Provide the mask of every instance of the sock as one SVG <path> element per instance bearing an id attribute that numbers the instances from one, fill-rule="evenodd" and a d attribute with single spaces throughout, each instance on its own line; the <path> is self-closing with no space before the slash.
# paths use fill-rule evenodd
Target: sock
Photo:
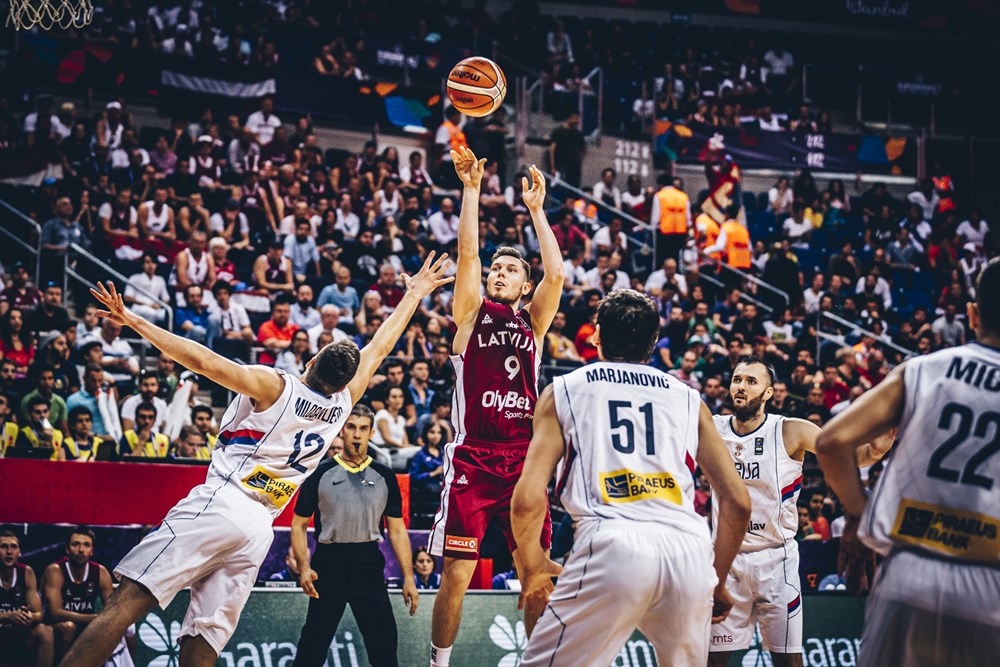
<path id="1" fill-rule="evenodd" d="M 432 644 L 431 652 L 430 667 L 449 667 L 450 657 L 452 647 L 441 648 Z"/>

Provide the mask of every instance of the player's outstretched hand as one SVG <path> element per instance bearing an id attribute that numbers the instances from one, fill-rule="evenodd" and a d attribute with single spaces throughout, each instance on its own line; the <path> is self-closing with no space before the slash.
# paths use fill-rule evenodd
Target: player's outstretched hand
<path id="1" fill-rule="evenodd" d="M 527 177 L 522 177 L 522 197 L 525 204 L 529 211 L 543 210 L 546 196 L 546 182 L 542 172 L 533 165 L 528 169 L 532 180 L 529 188 L 529 183 Z"/>
<path id="2" fill-rule="evenodd" d="M 414 580 L 411 578 L 404 582 L 402 589 L 402 597 L 404 602 L 409 608 L 409 612 L 412 617 L 415 613 L 418 606 L 419 593 Z"/>
<path id="3" fill-rule="evenodd" d="M 478 189 L 481 187 L 481 181 L 484 173 L 486 158 L 478 159 L 472 151 L 466 146 L 461 146 L 458 151 L 452 149 L 450 153 L 454 166 L 455 170 L 464 187 Z"/>
<path id="4" fill-rule="evenodd" d="M 734 602 L 730 594 L 724 584 L 717 585 L 713 593 L 713 602 L 711 623 L 719 623 L 727 618 L 734 604 Z"/>
<path id="5" fill-rule="evenodd" d="M 313 583 L 318 579 L 318 574 L 308 566 L 302 568 L 300 575 L 300 585 L 306 595 L 313 598 L 319 598 L 318 592 L 317 592 Z"/>
<path id="6" fill-rule="evenodd" d="M 838 572 L 844 576 L 846 586 L 849 591 L 858 595 L 866 593 L 869 589 L 873 578 L 876 565 L 874 552 L 867 548 L 860 540 L 857 535 L 859 519 L 851 516 L 847 516 L 838 554 Z"/>
<path id="7" fill-rule="evenodd" d="M 123 299 L 112 282 L 98 282 L 95 288 L 90 289 L 91 294 L 104 306 L 104 310 L 98 310 L 97 315 L 103 318 L 108 318 L 122 326 L 131 326 L 137 316 L 124 305 Z"/>
<path id="8" fill-rule="evenodd" d="M 547 604 L 549 596 L 554 589 L 553 578 L 558 576 L 562 571 L 562 566 L 548 558 L 543 558 L 537 567 L 525 566 L 523 576 L 521 576 L 521 591 L 518 604 L 518 609 L 523 611 L 528 603 L 538 603 L 540 607 Z"/>
<path id="9" fill-rule="evenodd" d="M 422 298 L 430 294 L 436 289 L 453 281 L 455 276 L 445 276 L 445 272 L 450 268 L 451 264 L 447 254 L 443 254 L 435 261 L 435 251 L 430 251 L 421 269 L 412 277 L 404 273 L 402 276 L 407 292 L 413 291 Z"/>

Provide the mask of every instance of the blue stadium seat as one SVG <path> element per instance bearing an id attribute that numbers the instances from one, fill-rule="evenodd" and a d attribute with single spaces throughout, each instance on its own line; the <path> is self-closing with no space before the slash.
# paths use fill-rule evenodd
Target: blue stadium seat
<path id="1" fill-rule="evenodd" d="M 753 193 L 749 192 L 743 192 L 742 197 L 743 201 L 743 205 L 747 212 L 756 211 L 757 209 L 757 198 Z"/>
<path id="2" fill-rule="evenodd" d="M 915 309 L 918 308 L 924 308 L 930 310 L 933 304 L 931 295 L 927 292 L 914 290 L 905 291 L 905 298 L 908 305 Z"/>
<path id="3" fill-rule="evenodd" d="M 936 292 L 934 277 L 931 272 L 925 271 L 914 272 L 912 278 L 912 291 L 924 293 L 930 296 L 934 296 Z"/>

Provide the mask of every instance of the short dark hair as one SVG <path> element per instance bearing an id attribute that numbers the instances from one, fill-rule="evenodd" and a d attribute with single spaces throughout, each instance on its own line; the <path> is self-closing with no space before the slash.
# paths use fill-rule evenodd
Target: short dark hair
<path id="1" fill-rule="evenodd" d="M 491 259 L 491 263 L 500 257 L 512 257 L 520 261 L 521 266 L 525 273 L 526 278 L 531 276 L 530 266 L 520 252 L 516 248 L 509 246 L 499 246 L 492 255 Z"/>
<path id="2" fill-rule="evenodd" d="M 37 395 L 28 402 L 28 408 L 29 414 L 36 405 L 44 405 L 49 406 L 49 401 L 39 395 Z"/>
<path id="3" fill-rule="evenodd" d="M 320 385 L 317 389 L 321 389 L 325 393 L 330 394 L 342 390 L 356 374 L 360 360 L 360 353 L 358 347 L 352 341 L 344 340 L 327 345 L 320 350 L 314 358 L 308 377 Z"/>
<path id="4" fill-rule="evenodd" d="M 92 418 L 93 416 L 91 411 L 85 406 L 79 405 L 68 411 L 67 421 L 71 426 L 79 416 L 84 415 Z"/>
<path id="5" fill-rule="evenodd" d="M 613 292 L 602 301 L 598 309 L 597 323 L 601 333 L 600 340 L 603 355 L 606 359 L 640 363 L 649 361 L 659 332 L 659 318 L 656 306 L 647 295 L 631 289 L 624 289 Z"/>
<path id="6" fill-rule="evenodd" d="M 196 405 L 191 409 L 191 413 L 190 413 L 192 421 L 200 413 L 207 413 L 211 419 L 213 413 L 212 409 L 206 405 Z"/>
<path id="7" fill-rule="evenodd" d="M 994 259 L 987 263 L 978 277 L 976 291 L 976 305 L 979 312 L 983 333 L 1000 333 L 1000 304 L 996 298 L 987 295 L 1000 293 L 1000 260 Z"/>
<path id="8" fill-rule="evenodd" d="M 20 546 L 20 537 L 12 531 L 8 530 L 0 530 L 0 539 L 5 538 L 11 539 L 9 538 L 15 539 Z"/>
<path id="9" fill-rule="evenodd" d="M 374 424 L 374 412 L 368 405 L 360 403 L 354 406 L 348 416 L 349 417 L 357 417 L 368 418 L 372 427 Z"/>
<path id="10" fill-rule="evenodd" d="M 96 536 L 92 528 L 84 524 L 80 524 L 72 528 L 67 535 L 66 543 L 66 547 L 70 546 L 71 539 L 73 535 L 83 535 L 87 536 L 91 539 L 92 543 L 96 543 Z"/>
<path id="11" fill-rule="evenodd" d="M 776 378 L 775 367 L 764 358 L 758 355 L 744 355 L 739 359 L 738 364 L 749 365 L 762 365 L 767 371 L 768 382 L 769 386 L 773 386 Z"/>
<path id="12" fill-rule="evenodd" d="M 217 295 L 221 291 L 226 291 L 232 294 L 233 290 L 232 285 L 228 282 L 224 280 L 218 280 L 211 286 L 211 291 L 213 295 Z"/>
<path id="13" fill-rule="evenodd" d="M 155 416 L 157 414 L 157 410 L 155 406 L 152 402 L 146 401 L 141 401 L 135 409 L 135 415 L 137 416 L 140 411 L 149 412 L 153 412 Z"/>

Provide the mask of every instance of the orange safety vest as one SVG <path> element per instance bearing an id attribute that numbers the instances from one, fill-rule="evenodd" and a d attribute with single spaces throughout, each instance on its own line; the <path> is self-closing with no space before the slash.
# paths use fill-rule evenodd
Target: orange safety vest
<path id="1" fill-rule="evenodd" d="M 739 269 L 750 269 L 752 257 L 751 250 L 750 237 L 747 229 L 735 220 L 729 220 L 722 225 L 722 230 L 726 235 L 726 253 L 728 266 Z"/>
<path id="2" fill-rule="evenodd" d="M 458 151 L 460 147 L 468 146 L 466 136 L 459 126 L 453 123 L 449 120 L 444 120 L 444 127 L 448 130 L 450 141 L 450 149 Z"/>
<path id="3" fill-rule="evenodd" d="M 587 220 L 597 220 L 598 212 L 597 206 L 582 199 L 574 200 L 573 207 L 574 211 L 580 216 Z"/>
<path id="4" fill-rule="evenodd" d="M 687 228 L 689 205 L 689 198 L 684 192 L 671 186 L 666 186 L 656 194 L 659 203 L 660 215 L 659 226 L 661 234 L 687 234 Z"/>
<path id="5" fill-rule="evenodd" d="M 705 213 L 701 213 L 695 220 L 695 234 L 697 246 L 700 250 L 715 245 L 720 232 L 720 228 L 717 222 L 709 215 Z M 721 262 L 722 256 L 722 252 L 711 253 L 710 257 Z M 703 234 L 700 230 L 700 226 L 704 226 L 705 230 Z"/>

